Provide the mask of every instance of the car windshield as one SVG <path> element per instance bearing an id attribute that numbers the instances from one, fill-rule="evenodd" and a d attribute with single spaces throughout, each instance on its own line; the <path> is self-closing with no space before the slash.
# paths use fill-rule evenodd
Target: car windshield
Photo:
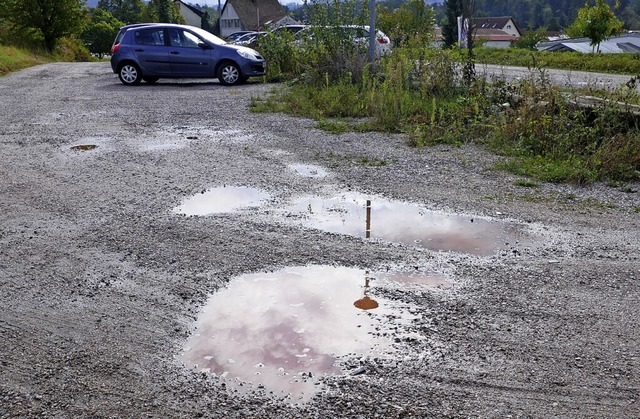
<path id="1" fill-rule="evenodd" d="M 227 42 L 220 38 L 202 29 L 195 27 L 190 27 L 189 29 L 200 36 L 202 38 L 214 44 L 218 45 L 222 45 L 227 43 Z"/>

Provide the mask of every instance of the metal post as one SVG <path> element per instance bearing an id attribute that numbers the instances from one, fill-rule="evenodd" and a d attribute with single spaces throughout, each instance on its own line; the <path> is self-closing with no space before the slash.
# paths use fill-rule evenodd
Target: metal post
<path id="1" fill-rule="evenodd" d="M 366 238 L 370 238 L 371 228 L 371 201 L 367 199 L 366 204 L 366 230 L 365 234 Z"/>
<path id="2" fill-rule="evenodd" d="M 369 12 L 370 16 L 369 23 L 369 58 L 372 63 L 375 59 L 375 45 L 376 39 L 375 16 L 375 0 L 369 0 Z"/>

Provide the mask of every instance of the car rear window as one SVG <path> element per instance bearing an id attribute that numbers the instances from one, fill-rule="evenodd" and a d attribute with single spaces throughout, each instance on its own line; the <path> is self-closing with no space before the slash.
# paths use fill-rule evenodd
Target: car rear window
<path id="1" fill-rule="evenodd" d="M 164 31 L 161 27 L 156 29 L 149 29 L 139 30 L 135 32 L 135 43 L 142 45 L 165 45 L 164 38 Z"/>
<path id="2" fill-rule="evenodd" d="M 113 44 L 115 45 L 119 44 L 122 40 L 124 36 L 125 32 L 126 34 L 126 29 L 121 29 L 118 33 L 115 40 Z"/>

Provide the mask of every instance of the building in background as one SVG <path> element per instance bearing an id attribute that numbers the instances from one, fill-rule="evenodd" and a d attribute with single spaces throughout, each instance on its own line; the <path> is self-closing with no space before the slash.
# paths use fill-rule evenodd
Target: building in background
<path id="1" fill-rule="evenodd" d="M 185 20 L 187 25 L 189 25 L 201 28 L 202 26 L 202 21 L 204 14 L 204 12 L 195 7 L 188 4 L 181 0 L 173 0 L 180 13 Z"/>
<path id="2" fill-rule="evenodd" d="M 234 32 L 243 31 L 263 31 L 268 29 L 286 24 L 294 24 L 298 22 L 288 16 L 280 4 L 278 0 L 227 0 L 222 9 L 220 17 L 220 35 L 223 39 Z"/>

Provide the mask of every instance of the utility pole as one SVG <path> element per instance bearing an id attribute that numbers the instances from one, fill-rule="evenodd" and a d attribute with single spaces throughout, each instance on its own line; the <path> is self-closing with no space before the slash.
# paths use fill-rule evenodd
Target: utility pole
<path id="1" fill-rule="evenodd" d="M 376 40 L 375 15 L 375 0 L 369 0 L 369 12 L 370 16 L 369 23 L 369 58 L 371 62 L 375 62 L 375 44 Z"/>

